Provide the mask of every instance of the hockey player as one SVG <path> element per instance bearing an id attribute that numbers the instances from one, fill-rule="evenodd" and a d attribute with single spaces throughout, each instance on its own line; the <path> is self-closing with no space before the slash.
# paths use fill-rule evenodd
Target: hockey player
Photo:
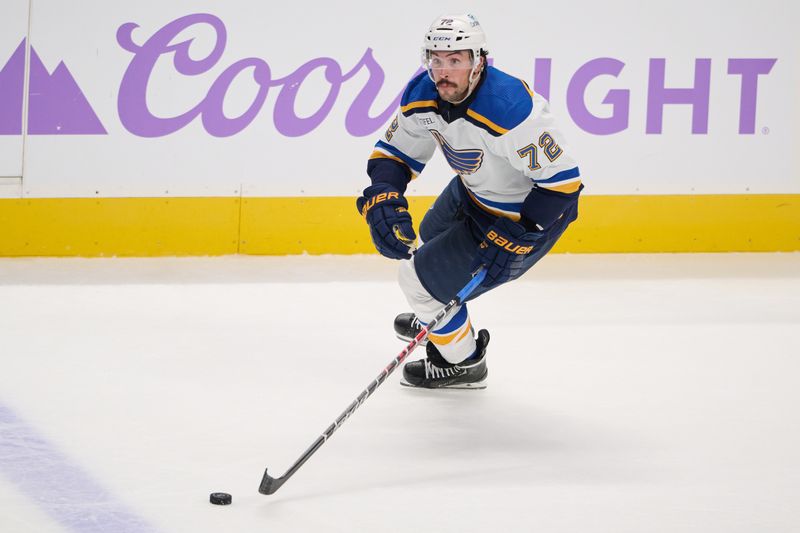
<path id="1" fill-rule="evenodd" d="M 402 259 L 398 281 L 414 313 L 404 313 L 395 318 L 395 330 L 399 338 L 410 341 L 446 302 L 450 301 L 482 265 L 488 274 L 469 299 L 522 275 L 549 251 L 577 215 L 578 196 L 583 187 L 576 161 L 572 158 L 546 101 L 523 81 L 488 65 L 485 33 L 475 17 L 468 14 L 437 17 L 426 33 L 421 57 L 426 71 L 413 79 L 404 90 L 399 111 L 368 160 L 367 171 L 372 183 L 357 201 L 358 210 L 365 216 L 376 249 L 387 258 Z M 465 304 L 453 309 L 429 336 L 425 359 L 404 365 L 404 385 L 429 388 L 485 388 L 487 374 L 486 351 L 490 336 L 484 328 L 475 336 Z M 438 146 L 455 174 L 419 224 L 421 246 L 415 248 L 416 236 L 404 194 L 409 182 L 420 174 Z"/>

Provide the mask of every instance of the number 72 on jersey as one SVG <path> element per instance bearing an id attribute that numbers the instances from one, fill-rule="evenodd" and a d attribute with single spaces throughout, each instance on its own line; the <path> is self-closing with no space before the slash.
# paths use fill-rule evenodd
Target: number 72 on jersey
<path id="1" fill-rule="evenodd" d="M 538 139 L 538 146 L 532 143 L 518 150 L 517 153 L 520 158 L 528 158 L 528 168 L 533 171 L 541 168 L 538 159 L 538 150 L 540 147 L 550 162 L 554 162 L 563 152 L 562 148 L 557 144 L 549 132 L 543 132 Z"/>

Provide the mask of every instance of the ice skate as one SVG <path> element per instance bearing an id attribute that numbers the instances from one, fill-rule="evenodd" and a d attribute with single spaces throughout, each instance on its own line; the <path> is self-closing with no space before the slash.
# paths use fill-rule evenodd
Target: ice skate
<path id="1" fill-rule="evenodd" d="M 395 318 L 394 325 L 394 329 L 397 337 L 404 341 L 409 342 L 417 336 L 423 327 L 419 320 L 414 313 L 401 313 Z M 420 344 L 420 346 L 426 346 L 428 341 L 426 337 Z"/>
<path id="2" fill-rule="evenodd" d="M 395 319 L 394 324 L 394 328 L 397 338 L 406 342 L 409 342 L 419 334 L 423 327 L 421 323 L 414 313 L 400 313 Z M 426 338 L 419 343 L 420 346 L 426 346 L 428 343 L 428 339 Z"/>
<path id="3" fill-rule="evenodd" d="M 407 363 L 403 369 L 403 378 L 400 383 L 406 386 L 424 388 L 473 389 L 485 389 L 488 372 L 485 359 L 487 346 L 490 338 L 488 331 L 484 329 L 479 331 L 476 340 L 476 353 L 465 361 L 458 364 L 449 363 L 443 358 L 434 344 L 430 343 L 426 345 L 427 358 Z"/>

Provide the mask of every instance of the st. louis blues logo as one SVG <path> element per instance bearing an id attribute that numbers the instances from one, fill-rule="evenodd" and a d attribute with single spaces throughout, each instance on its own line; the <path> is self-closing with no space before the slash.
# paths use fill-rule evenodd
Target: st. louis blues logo
<path id="1" fill-rule="evenodd" d="M 453 148 L 437 130 L 429 130 L 439 145 L 448 163 L 454 171 L 460 175 L 467 175 L 475 173 L 482 165 L 484 153 L 479 149 L 467 149 L 461 150 Z"/>

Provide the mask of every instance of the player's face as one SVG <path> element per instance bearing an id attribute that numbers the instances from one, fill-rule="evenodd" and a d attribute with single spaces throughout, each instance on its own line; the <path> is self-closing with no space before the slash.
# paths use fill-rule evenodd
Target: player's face
<path id="1" fill-rule="evenodd" d="M 450 102 L 459 102 L 466 96 L 469 86 L 469 77 L 473 67 L 470 52 L 465 50 L 451 52 L 437 51 L 430 53 L 429 65 L 438 93 L 443 100 Z"/>

